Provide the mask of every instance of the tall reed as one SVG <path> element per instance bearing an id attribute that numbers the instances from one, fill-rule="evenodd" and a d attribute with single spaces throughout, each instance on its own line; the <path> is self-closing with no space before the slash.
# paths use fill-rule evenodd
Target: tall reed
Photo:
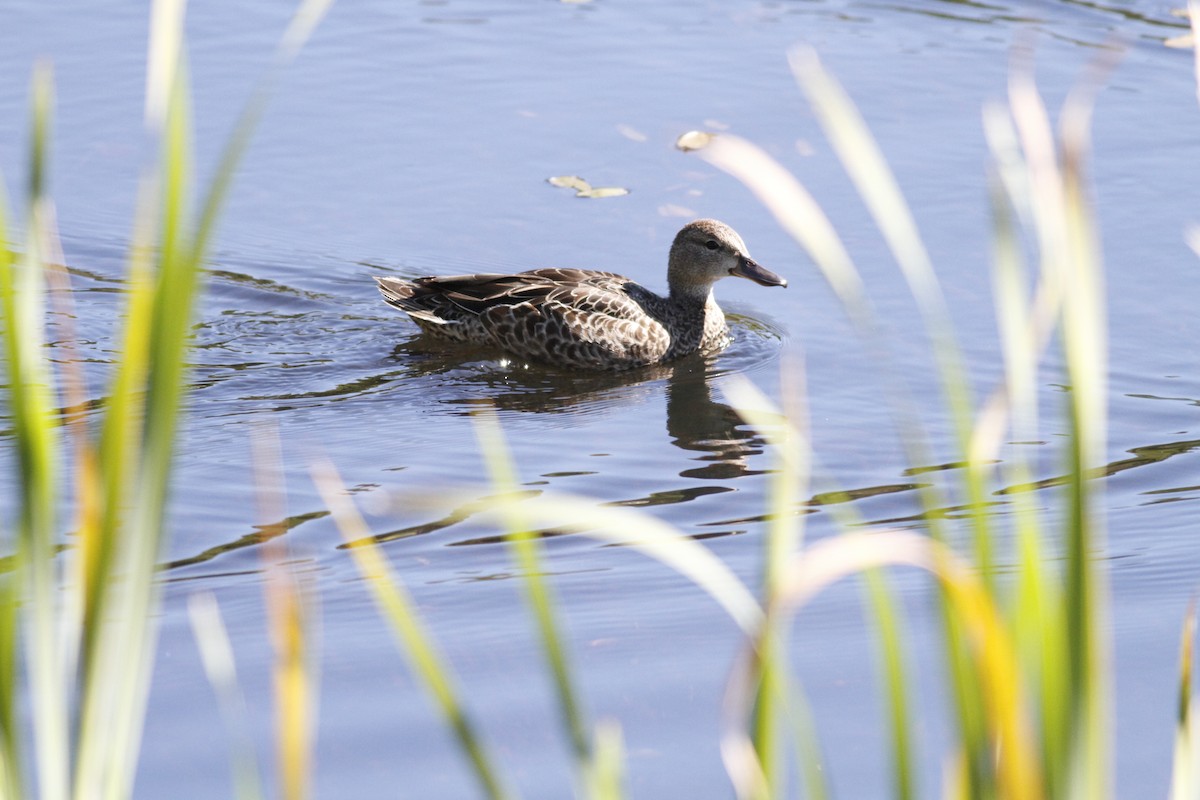
<path id="1" fill-rule="evenodd" d="M 1110 729 L 1105 702 L 1112 684 L 1104 634 L 1108 603 L 1102 564 L 1103 527 L 1089 469 L 1102 462 L 1105 427 L 1105 334 L 1102 278 L 1085 172 L 1092 79 L 1065 106 L 1057 140 L 1033 83 L 1021 72 L 1012 81 L 1008 108 L 989 107 L 984 119 L 993 153 L 993 206 L 997 299 L 1006 367 L 1004 383 L 976 409 L 938 281 L 894 178 L 849 99 L 809 50 L 794 53 L 792 66 L 831 144 L 885 236 L 927 322 L 962 463 L 959 505 L 965 510 L 969 547 L 960 547 L 936 513 L 926 514 L 932 540 L 916 560 L 939 576 L 951 701 L 958 721 L 958 745 L 947 764 L 951 797 L 1105 797 L 1109 791 Z M 1057 530 L 1035 515 L 1025 497 L 1016 497 L 1016 579 L 1006 586 L 994 574 L 998 537 L 987 501 L 996 481 L 991 469 L 1006 438 L 1028 439 L 1036 426 L 1037 369 L 1052 334 L 1061 342 L 1070 391 L 1064 416 L 1069 434 L 1063 457 L 1069 468 L 1069 488 L 1063 498 L 1064 524 Z M 797 181 L 753 145 L 730 136 L 704 139 L 700 156 L 744 181 L 816 260 L 878 351 L 886 351 L 863 293 L 843 289 L 863 285 L 844 247 Z M 894 410 L 911 458 L 926 451 L 911 409 L 899 402 Z M 911 722 L 893 706 L 894 758 L 905 759 Z M 1033 274 L 1021 261 L 1020 220 L 1037 247 L 1039 262 Z M 1018 453 L 1004 453 L 1011 479 L 1028 476 L 1030 469 Z M 884 658 L 890 688 L 900 682 L 895 658 Z M 924 502 L 931 513 L 946 504 L 938 494 L 926 492 Z M 782 594 L 808 596 L 807 576 Z M 897 796 L 911 796 L 902 776 L 896 776 Z M 810 553 L 795 556 L 799 576 Z M 886 534 L 875 538 L 872 547 L 887 547 Z M 862 556 L 864 567 L 887 559 Z M 875 602 L 876 615 L 889 605 Z"/>
<path id="2" fill-rule="evenodd" d="M 99 419 L 86 414 L 82 371 L 69 357 L 58 372 L 50 368 L 45 333 L 47 304 L 69 306 L 69 278 L 58 251 L 53 204 L 46 191 L 53 91 L 50 68 L 39 66 L 33 81 L 28 184 L 23 198 L 25 239 L 18 243 L 6 207 L 0 207 L 0 322 L 3 326 L 7 395 L 17 458 L 17 508 L 9 541 L 15 564 L 0 588 L 0 793 L 10 798 L 123 798 L 131 796 L 156 642 L 157 568 L 166 538 L 164 523 L 178 425 L 185 402 L 188 336 L 205 260 L 231 177 L 278 69 L 293 56 L 326 4 L 311 1 L 300 10 L 280 47 L 272 73 L 258 87 L 224 151 L 215 177 L 195 206 L 189 96 L 183 31 L 184 5 L 178 0 L 156 0 L 152 9 L 145 112 L 146 129 L 158 152 L 142 176 L 129 249 L 123 330 Z M 28 679 L 28 715 L 20 708 Z M 75 514 L 68 523 L 61 514 L 69 506 Z M 70 341 L 70 329 L 55 337 Z"/>

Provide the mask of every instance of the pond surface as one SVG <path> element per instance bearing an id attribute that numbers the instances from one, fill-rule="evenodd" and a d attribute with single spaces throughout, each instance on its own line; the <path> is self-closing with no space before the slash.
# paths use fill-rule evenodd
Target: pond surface
<path id="1" fill-rule="evenodd" d="M 230 797 L 229 736 L 215 708 L 186 619 L 187 597 L 214 592 L 231 629 L 262 759 L 270 760 L 270 644 L 263 619 L 263 525 L 281 522 L 290 556 L 319 599 L 321 674 L 318 797 L 473 797 L 475 790 L 445 730 L 408 674 L 307 474 L 314 457 L 333 460 L 460 674 L 476 714 L 526 797 L 565 797 L 568 762 L 513 564 L 493 527 L 463 509 L 419 507 L 405 499 L 463 485 L 488 492 L 469 412 L 493 404 L 529 490 L 570 492 L 637 508 L 699 538 L 748 582 L 758 574 L 773 457 L 759 436 L 735 417 L 720 387 L 731 374 L 746 377 L 777 399 L 781 365 L 804 363 L 820 490 L 845 490 L 863 520 L 922 528 L 915 484 L 953 481 L 953 470 L 912 470 L 903 457 L 878 370 L 815 269 L 743 186 L 672 145 L 688 129 L 731 130 L 762 145 L 804 181 L 824 205 L 861 266 L 940 456 L 953 458 L 921 321 L 896 269 L 792 80 L 785 56 L 798 42 L 813 45 L 857 101 L 896 171 L 939 268 L 976 385 L 987 390 L 1001 373 L 992 309 L 981 105 L 1004 97 L 1012 44 L 1033 42 L 1040 85 L 1054 108 L 1102 47 L 1125 50 L 1096 105 L 1094 179 L 1109 282 L 1112 371 L 1107 512 L 1117 674 L 1117 796 L 1164 796 L 1168 787 L 1179 623 L 1200 574 L 1200 350 L 1200 263 L 1183 243 L 1184 228 L 1200 219 L 1200 121 L 1190 54 L 1161 44 L 1184 30 L 1166 2 L 976 2 L 819 0 L 715 3 L 547 2 L 348 0 L 335 7 L 280 88 L 235 184 L 196 328 L 194 391 L 178 464 L 161 644 L 138 783 L 138 797 Z M 678 227 L 697 215 L 723 219 L 739 230 L 757 260 L 790 280 L 786 292 L 725 280 L 716 293 L 734 317 L 736 342 L 720 356 L 615 378 L 567 374 L 431 345 L 379 299 L 370 277 L 569 266 L 615 269 L 661 289 L 668 245 Z M 739 640 L 723 611 L 685 580 L 637 554 L 564 535 L 546 545 L 589 709 L 622 722 L 632 797 L 730 797 L 717 751 L 719 698 Z M 36 57 L 54 60 L 58 98 L 52 181 L 95 396 L 112 347 L 137 173 L 144 156 L 140 119 L 146 4 L 8 0 L 0 23 L 0 165 L 11 197 L 21 187 L 27 78 Z M 798 623 L 795 663 L 812 699 L 838 797 L 882 797 L 888 766 L 869 629 L 852 583 L 825 593 Z M 196 2 L 188 20 L 200 166 L 207 169 L 288 17 L 288 3 Z M 946 720 L 940 705 L 937 623 L 927 583 L 901 574 L 924 703 L 921 777 L 926 795 L 939 787 Z M 249 441 L 265 429 L 281 438 L 288 507 L 272 519 L 259 512 Z M 587 201 L 545 180 L 572 174 L 631 194 Z M 1044 478 L 1059 472 L 1053 444 L 1062 432 L 1051 414 L 1037 448 Z M 814 539 L 838 530 L 819 505 L 806 519 Z M 1048 369 L 1042 392 L 1047 409 L 1055 409 L 1062 377 Z"/>

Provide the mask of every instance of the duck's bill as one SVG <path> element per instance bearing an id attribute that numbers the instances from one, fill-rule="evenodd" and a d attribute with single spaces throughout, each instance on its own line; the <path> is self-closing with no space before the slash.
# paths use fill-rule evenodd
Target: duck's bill
<path id="1" fill-rule="evenodd" d="M 764 286 L 774 286 L 787 287 L 786 279 L 764 268 L 750 258 L 742 257 L 739 261 L 737 266 L 732 269 L 730 275 L 746 278 Z"/>

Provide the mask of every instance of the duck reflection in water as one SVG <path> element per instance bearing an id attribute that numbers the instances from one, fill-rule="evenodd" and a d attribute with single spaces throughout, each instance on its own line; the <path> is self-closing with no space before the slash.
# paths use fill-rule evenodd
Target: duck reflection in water
<path id="1" fill-rule="evenodd" d="M 422 380 L 428 389 L 422 393 L 431 402 L 464 407 L 461 413 L 468 414 L 473 407 L 492 407 L 500 410 L 545 414 L 573 414 L 583 416 L 604 413 L 616 407 L 640 401 L 661 391 L 665 384 L 666 431 L 675 447 L 698 454 L 692 458 L 704 464 L 680 471 L 680 477 L 718 481 L 762 472 L 748 468 L 749 458 L 762 452 L 763 440 L 744 423 L 733 408 L 714 399 L 713 382 L 722 374 L 715 355 L 693 354 L 673 362 L 625 372 L 583 372 L 501 360 L 498 367 L 494 351 L 478 351 L 465 359 L 462 346 L 452 346 L 419 334 L 393 348 L 392 358 L 404 367 L 407 378 Z"/>

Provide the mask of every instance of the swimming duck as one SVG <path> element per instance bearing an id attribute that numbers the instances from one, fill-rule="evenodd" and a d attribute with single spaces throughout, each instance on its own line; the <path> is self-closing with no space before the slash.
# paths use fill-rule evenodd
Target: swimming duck
<path id="1" fill-rule="evenodd" d="M 700 219 L 685 225 L 675 237 L 668 258 L 668 297 L 661 296 L 616 273 L 566 268 L 546 268 L 511 274 L 488 273 L 409 280 L 393 277 L 375 277 L 385 301 L 403 311 L 428 335 L 466 343 L 497 347 L 516 356 L 565 367 L 604 370 L 622 370 L 670 361 L 694 352 L 715 353 L 732 341 L 724 316 L 713 297 L 712 284 L 729 275 L 747 278 L 765 286 L 786 286 L 788 281 L 751 260 L 741 237 L 732 228 L 716 220 Z"/>

